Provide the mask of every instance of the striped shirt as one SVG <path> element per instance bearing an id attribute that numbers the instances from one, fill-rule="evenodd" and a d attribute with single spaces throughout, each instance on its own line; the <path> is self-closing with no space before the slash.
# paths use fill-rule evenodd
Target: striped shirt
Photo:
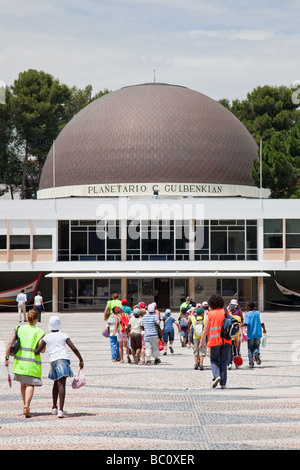
<path id="1" fill-rule="evenodd" d="M 156 314 L 152 314 L 148 313 L 149 314 L 144 315 L 142 319 L 142 324 L 144 328 L 145 332 L 145 338 L 148 337 L 158 336 L 158 333 L 155 325 L 159 320 Z"/>

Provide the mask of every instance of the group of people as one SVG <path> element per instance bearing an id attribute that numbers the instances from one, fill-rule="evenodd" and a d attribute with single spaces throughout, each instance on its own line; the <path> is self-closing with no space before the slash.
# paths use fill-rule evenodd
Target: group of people
<path id="1" fill-rule="evenodd" d="M 16 301 L 18 305 L 19 321 L 19 323 L 25 322 L 27 321 L 26 306 L 27 300 L 28 302 L 27 296 L 24 289 L 23 288 L 16 298 Z M 41 322 L 41 315 L 43 310 L 44 312 L 45 308 L 44 303 L 42 295 L 40 291 L 38 291 L 36 295 L 34 297 L 34 303 L 33 308 L 38 311 L 39 316 L 38 317 L 38 321 Z"/>
<path id="2" fill-rule="evenodd" d="M 124 355 L 128 356 L 126 361 L 131 362 L 131 355 L 135 364 L 143 363 L 149 365 L 154 357 L 154 364 L 160 364 L 159 340 L 163 341 L 163 354 L 166 355 L 169 347 L 170 352 L 174 354 L 174 324 L 180 334 L 182 348 L 193 343 L 194 369 L 203 370 L 203 361 L 209 350 L 213 389 L 219 384 L 226 389 L 227 371 L 232 363 L 232 358 L 240 355 L 240 347 L 244 337 L 243 327 L 247 329 L 247 336 L 249 367 L 254 368 L 254 361 L 260 365 L 260 348 L 262 333 L 267 334 L 260 311 L 256 310 L 253 302 L 249 302 L 244 316 L 234 298 L 224 310 L 224 299 L 219 295 L 213 295 L 201 304 L 195 304 L 189 296 L 180 307 L 180 314 L 176 321 L 170 309 L 166 309 L 162 317 L 155 302 L 147 305 L 142 301 L 131 310 L 126 299 L 120 300 L 118 294 L 114 294 L 113 299 L 108 302 L 104 315 L 107 324 L 112 360 L 124 362 Z M 23 413 L 26 418 L 31 416 L 30 407 L 35 387 L 42 385 L 42 364 L 40 354 L 48 350 L 50 362 L 50 370 L 48 378 L 53 380 L 51 413 L 60 418 L 64 417 L 64 407 L 67 377 L 74 377 L 67 349 L 67 344 L 79 360 L 79 368 L 83 370 L 84 364 L 81 354 L 72 342 L 68 334 L 61 331 L 61 322 L 59 316 L 50 316 L 49 321 L 50 333 L 46 334 L 37 324 L 40 319 L 40 312 L 36 309 L 30 309 L 27 316 L 26 323 L 16 326 L 7 345 L 4 365 L 9 368 L 12 344 L 18 336 L 20 343 L 19 350 L 15 353 L 13 369 L 14 379 L 20 383 L 23 403 Z M 226 313 L 239 319 L 240 329 L 236 336 L 231 339 L 222 338 L 222 327 Z"/>
<path id="3" fill-rule="evenodd" d="M 213 377 L 212 385 L 214 389 L 219 383 L 222 389 L 226 387 L 227 379 L 227 370 L 232 368 L 233 360 L 237 357 L 241 358 L 241 343 L 247 339 L 248 350 L 249 368 L 254 368 L 254 360 L 259 365 L 261 364 L 260 351 L 261 336 L 267 332 L 260 311 L 256 310 L 253 302 L 248 302 L 245 316 L 240 308 L 236 299 L 232 299 L 227 308 L 221 295 L 213 295 L 206 301 L 196 304 L 189 296 L 181 305 L 177 320 L 173 317 L 170 309 L 166 309 L 162 317 L 155 302 L 147 305 L 143 301 L 130 309 L 127 299 L 120 300 L 117 292 L 108 303 L 104 315 L 109 333 L 112 360 L 123 362 L 126 353 L 128 363 L 132 362 L 130 356 L 132 355 L 134 363 L 151 364 L 151 358 L 154 358 L 154 364 L 160 363 L 159 339 L 163 340 L 163 355 L 167 355 L 168 347 L 171 353 L 174 353 L 174 326 L 177 327 L 182 347 L 193 346 L 194 364 L 194 369 L 204 370 L 204 357 L 210 355 L 211 368 Z M 232 339 L 225 339 L 222 335 L 222 327 L 226 313 L 235 318 L 239 323 L 238 333 Z M 240 362 L 236 361 L 236 368 Z"/>
<path id="4" fill-rule="evenodd" d="M 37 326 L 39 320 L 40 312 L 35 309 L 30 309 L 27 315 L 26 323 L 16 326 L 7 345 L 5 357 L 5 366 L 10 367 L 11 347 L 18 336 L 19 340 L 19 349 L 14 355 L 13 369 L 14 379 L 20 383 L 21 395 L 23 402 L 23 415 L 27 418 L 31 417 L 30 407 L 35 388 L 42 385 L 42 364 L 40 354 L 48 350 L 50 364 L 49 379 L 53 380 L 52 397 L 53 402 L 51 412 L 60 418 L 64 418 L 64 406 L 66 391 L 66 381 L 67 377 L 74 377 L 66 345 L 68 345 L 78 358 L 80 370 L 84 367 L 84 363 L 80 353 L 71 340 L 68 334 L 61 331 L 61 322 L 59 316 L 51 316 L 49 319 L 49 327 L 50 333 L 46 334 L 42 329 Z"/>

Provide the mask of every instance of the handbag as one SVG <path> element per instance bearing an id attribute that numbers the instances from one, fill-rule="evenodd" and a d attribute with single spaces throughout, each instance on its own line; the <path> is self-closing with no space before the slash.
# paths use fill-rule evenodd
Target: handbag
<path id="1" fill-rule="evenodd" d="M 15 355 L 19 350 L 21 346 L 20 343 L 20 339 L 18 335 L 18 332 L 19 326 L 18 326 L 15 332 L 15 338 L 11 346 L 10 350 L 10 354 L 11 356 L 15 356 Z"/>
<path id="2" fill-rule="evenodd" d="M 78 389 L 83 386 L 86 385 L 86 379 L 84 375 L 83 374 L 81 369 L 79 369 L 79 371 L 76 377 L 75 376 L 72 382 L 72 388 L 74 389 Z"/>
<path id="3" fill-rule="evenodd" d="M 103 330 L 102 335 L 107 338 L 109 337 L 109 327 L 107 327 L 107 328 Z"/>

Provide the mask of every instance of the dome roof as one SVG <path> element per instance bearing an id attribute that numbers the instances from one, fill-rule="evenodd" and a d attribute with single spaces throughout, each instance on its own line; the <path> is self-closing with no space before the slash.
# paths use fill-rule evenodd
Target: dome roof
<path id="1" fill-rule="evenodd" d="M 241 122 L 229 111 L 212 99 L 200 93 L 181 86 L 154 83 L 126 87 L 103 96 L 82 109 L 63 129 L 55 141 L 55 187 L 93 184 L 162 182 L 207 183 L 254 186 L 251 174 L 252 162 L 257 156 L 257 146 L 253 138 Z M 53 147 L 49 153 L 42 172 L 39 189 L 53 188 Z"/>

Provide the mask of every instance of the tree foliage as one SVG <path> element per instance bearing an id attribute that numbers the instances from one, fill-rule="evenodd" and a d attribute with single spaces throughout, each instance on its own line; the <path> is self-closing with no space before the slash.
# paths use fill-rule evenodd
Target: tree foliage
<path id="1" fill-rule="evenodd" d="M 81 90 L 76 87 L 71 88 L 61 83 L 50 74 L 40 71 L 31 69 L 21 73 L 10 88 L 7 88 L 7 99 L 5 105 L 0 105 L 0 128 L 1 132 L 0 153 L 0 183 L 6 183 L 6 189 L 10 189 L 12 195 L 14 190 L 19 190 L 21 198 L 35 198 L 44 162 L 53 142 L 66 123 L 78 112 L 97 97 L 109 92 L 107 89 L 92 98 L 92 85 L 87 85 L 85 89 Z"/>
<path id="2" fill-rule="evenodd" d="M 292 87 L 266 85 L 255 88 L 252 92 L 247 94 L 247 99 L 242 101 L 234 100 L 231 105 L 227 99 L 220 100 L 220 103 L 233 113 L 247 128 L 259 146 L 262 145 L 262 187 L 270 189 L 272 198 L 300 198 L 300 146 L 299 142 L 300 132 L 300 112 L 292 97 L 294 91 Z M 260 187 L 260 162 L 258 158 L 253 161 L 252 176 L 256 186 Z"/>

